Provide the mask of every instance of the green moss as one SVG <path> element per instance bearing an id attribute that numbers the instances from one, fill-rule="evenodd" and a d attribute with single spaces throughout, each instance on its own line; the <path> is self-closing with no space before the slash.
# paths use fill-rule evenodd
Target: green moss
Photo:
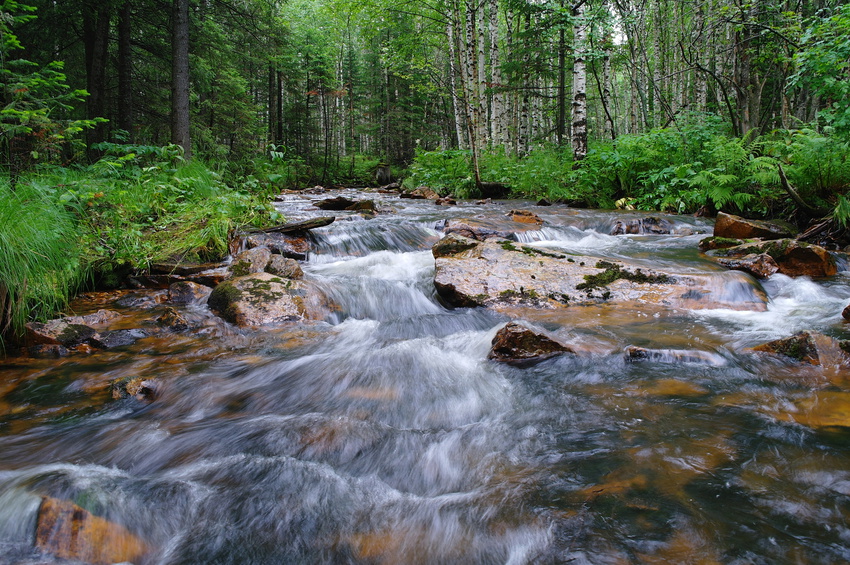
<path id="1" fill-rule="evenodd" d="M 560 254 L 552 253 L 528 246 L 523 246 L 520 248 L 516 247 L 511 241 L 501 241 L 500 246 L 507 251 L 512 251 L 521 252 L 529 256 L 537 256 L 563 259 L 567 256 Z"/>
<path id="2" fill-rule="evenodd" d="M 251 271 L 251 263 L 246 261 L 239 261 L 232 264 L 229 269 L 233 276 L 238 277 L 249 275 Z"/>
<path id="3" fill-rule="evenodd" d="M 600 269 L 605 269 L 600 273 L 584 276 L 585 282 L 576 286 L 576 290 L 585 290 L 589 295 L 592 290 L 604 287 L 619 279 L 623 279 L 638 283 L 661 284 L 672 282 L 672 278 L 667 275 L 646 274 L 640 268 L 633 272 L 624 269 L 621 265 L 605 261 L 599 261 L 595 266 Z M 610 292 L 607 292 L 602 298 L 606 298 L 610 297 Z"/>
<path id="4" fill-rule="evenodd" d="M 211 310 L 218 312 L 220 316 L 231 321 L 235 318 L 235 313 L 232 305 L 241 299 L 243 293 L 236 286 L 229 282 L 222 282 L 214 288 L 208 299 L 208 305 Z"/>
<path id="5" fill-rule="evenodd" d="M 510 251 L 519 251 L 519 250 L 512 242 L 508 241 L 504 241 L 500 243 L 500 245 L 503 250 Z"/>

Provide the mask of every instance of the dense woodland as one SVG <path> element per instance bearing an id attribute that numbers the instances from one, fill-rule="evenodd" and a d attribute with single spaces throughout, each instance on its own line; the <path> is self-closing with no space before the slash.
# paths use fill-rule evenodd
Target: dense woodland
<path id="1" fill-rule="evenodd" d="M 850 7 L 837 0 L 587 0 L 435 0 L 431 1 L 341 0 L 2 0 L 2 107 L 0 123 L 4 196 L 0 209 L 0 330 L 8 335 L 30 316 L 52 312 L 78 287 L 119 284 L 121 275 L 168 256 L 206 261 L 226 253 L 227 234 L 238 225 L 279 222 L 268 202 L 281 189 L 321 185 L 374 186 L 374 172 L 386 163 L 406 189 L 422 185 L 464 197 L 498 193 L 600 207 L 631 207 L 685 213 L 723 209 L 754 216 L 783 217 L 804 228 L 823 217 L 832 218 L 832 233 L 839 233 L 850 216 L 846 193 L 850 177 Z"/>

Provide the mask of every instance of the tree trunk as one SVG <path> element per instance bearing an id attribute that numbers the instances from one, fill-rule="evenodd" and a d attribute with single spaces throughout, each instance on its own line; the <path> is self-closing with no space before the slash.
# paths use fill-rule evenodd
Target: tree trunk
<path id="1" fill-rule="evenodd" d="M 88 94 L 86 115 L 88 119 L 106 117 L 106 68 L 110 21 L 111 12 L 108 5 L 99 4 L 95 7 L 83 7 L 83 39 L 86 63 L 86 86 Z M 89 130 L 87 136 L 88 146 L 106 140 L 106 124 L 99 124 Z"/>
<path id="2" fill-rule="evenodd" d="M 189 0 L 173 0 L 172 9 L 172 45 L 171 142 L 183 148 L 184 157 L 187 161 L 191 159 L 192 155 L 190 132 L 190 88 L 189 65 Z"/>
<path id="3" fill-rule="evenodd" d="M 465 124 L 466 120 L 465 111 L 465 98 L 462 91 L 463 78 L 459 76 L 458 69 L 458 38 L 455 25 L 457 22 L 458 11 L 455 5 L 455 9 L 447 18 L 447 25 L 446 30 L 449 52 L 449 74 L 454 120 L 454 129 L 458 148 L 464 151 L 468 147 L 465 130 Z"/>
<path id="4" fill-rule="evenodd" d="M 572 139 L 573 157 L 576 162 L 583 160 L 587 156 L 588 145 L 586 88 L 587 84 L 586 64 L 587 50 L 587 38 L 588 28 L 585 16 L 586 5 L 583 1 L 574 9 L 575 23 L 575 48 L 573 74 Z"/>
<path id="5" fill-rule="evenodd" d="M 489 28 L 491 81 L 493 85 L 491 111 L 491 140 L 494 144 L 501 145 L 505 143 L 506 119 L 505 97 L 502 86 L 501 61 L 499 47 L 498 6 L 498 0 L 490 0 L 489 7 Z"/>
<path id="6" fill-rule="evenodd" d="M 132 4 L 130 0 L 125 0 L 121 8 L 119 19 L 118 30 L 119 39 L 118 44 L 118 127 L 128 133 L 128 142 L 133 142 L 134 113 L 132 79 L 132 60 L 131 41 L 132 19 Z"/>

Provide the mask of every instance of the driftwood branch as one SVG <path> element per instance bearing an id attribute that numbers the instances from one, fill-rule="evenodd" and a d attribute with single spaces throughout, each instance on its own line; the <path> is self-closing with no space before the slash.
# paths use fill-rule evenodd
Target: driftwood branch
<path id="1" fill-rule="evenodd" d="M 300 222 L 295 222 L 262 229 L 258 228 L 246 230 L 249 233 L 288 233 L 304 231 L 329 225 L 335 221 L 335 217 L 320 217 Z"/>
<path id="2" fill-rule="evenodd" d="M 778 171 L 782 188 L 784 189 L 800 209 L 813 218 L 826 216 L 830 214 L 831 210 L 824 208 L 812 206 L 805 202 L 799 194 L 790 184 L 781 165 L 778 162 Z"/>

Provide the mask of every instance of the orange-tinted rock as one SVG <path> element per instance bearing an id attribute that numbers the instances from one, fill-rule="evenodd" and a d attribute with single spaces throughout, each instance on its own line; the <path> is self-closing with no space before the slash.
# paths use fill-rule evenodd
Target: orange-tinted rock
<path id="1" fill-rule="evenodd" d="M 45 323 L 32 322 L 26 324 L 26 343 L 34 345 L 39 344 L 58 344 L 70 348 L 86 342 L 96 334 L 96 330 L 86 325 L 75 323 L 70 323 L 64 318 L 49 321 Z"/>
<path id="2" fill-rule="evenodd" d="M 545 222 L 536 214 L 527 210 L 511 210 L 507 215 L 512 221 L 522 223 L 538 225 L 541 225 Z"/>
<path id="3" fill-rule="evenodd" d="M 249 235 L 244 241 L 249 248 L 254 247 L 265 246 L 269 248 L 273 253 L 298 260 L 305 260 L 312 247 L 311 243 L 306 236 L 299 234 L 280 233 L 275 232 L 271 233 L 259 233 Z"/>
<path id="4" fill-rule="evenodd" d="M 181 315 L 178 311 L 171 307 L 167 307 L 162 315 L 159 316 L 156 321 L 158 325 L 173 331 L 183 331 L 189 328 L 189 323 L 184 316 Z"/>
<path id="5" fill-rule="evenodd" d="M 528 328 L 519 324 L 510 322 L 497 333 L 492 342 L 492 346 L 488 355 L 489 359 L 509 364 L 524 366 L 534 364 L 563 353 L 575 353 L 570 347 L 560 343 L 541 333 L 535 332 Z"/>
<path id="6" fill-rule="evenodd" d="M 757 255 L 764 254 L 769 255 L 777 265 L 779 273 L 794 277 L 798 276 L 821 277 L 834 276 L 837 272 L 836 261 L 830 252 L 821 247 L 790 239 L 781 239 L 769 241 L 748 243 L 730 248 L 715 250 L 711 255 L 719 261 L 726 260 L 720 258 L 738 258 L 753 254 Z"/>
<path id="7" fill-rule="evenodd" d="M 850 363 L 850 354 L 846 349 L 845 343 L 820 333 L 808 331 L 804 331 L 790 337 L 773 341 L 754 347 L 754 351 L 786 356 L 801 362 L 816 365 L 841 365 Z"/>
<path id="8" fill-rule="evenodd" d="M 733 215 L 719 212 L 716 218 L 713 235 L 716 237 L 746 239 L 758 238 L 765 239 L 780 239 L 794 236 L 794 230 L 777 222 L 770 222 L 746 219 Z"/>
<path id="9" fill-rule="evenodd" d="M 698 246 L 701 251 L 708 251 L 718 249 L 722 249 L 739 246 L 745 243 L 743 239 L 716 237 L 712 236 L 703 239 L 699 242 Z"/>
<path id="10" fill-rule="evenodd" d="M 69 501 L 45 497 L 40 508 L 36 530 L 36 547 L 40 550 L 64 559 L 94 564 L 107 564 L 136 561 L 149 551 L 146 543 L 120 525 L 93 514 Z"/>
<path id="11" fill-rule="evenodd" d="M 173 303 L 182 304 L 202 304 L 206 302 L 212 290 L 210 287 L 189 281 L 178 281 L 170 285 L 168 291 L 168 300 Z"/>
<path id="12" fill-rule="evenodd" d="M 847 305 L 842 312 L 842 316 L 845 320 L 850 321 L 850 305 Z"/>

